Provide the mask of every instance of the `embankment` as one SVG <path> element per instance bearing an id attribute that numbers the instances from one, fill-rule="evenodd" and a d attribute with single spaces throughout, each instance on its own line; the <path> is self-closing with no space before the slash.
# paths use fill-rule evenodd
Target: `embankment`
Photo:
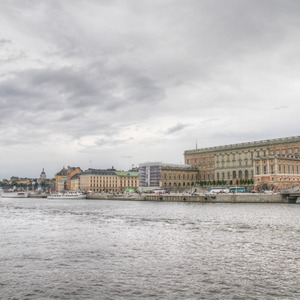
<path id="1" fill-rule="evenodd" d="M 154 201 L 177 202 L 189 202 L 212 203 L 288 203 L 289 200 L 283 199 L 282 195 L 278 194 L 253 194 L 249 193 L 233 194 L 220 194 L 211 196 L 203 195 L 174 195 L 170 194 L 158 195 L 153 194 L 147 195 L 140 195 L 136 194 L 130 195 L 126 195 L 98 194 L 96 193 L 87 195 L 87 199 L 109 200 L 146 201 Z"/>

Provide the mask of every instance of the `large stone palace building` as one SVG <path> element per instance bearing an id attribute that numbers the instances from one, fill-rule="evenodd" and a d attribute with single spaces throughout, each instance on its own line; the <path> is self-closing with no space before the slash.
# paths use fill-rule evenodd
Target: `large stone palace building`
<path id="1" fill-rule="evenodd" d="M 252 179 L 256 186 L 280 189 L 291 187 L 300 183 L 300 177 L 299 173 L 300 169 L 299 151 L 300 147 L 300 136 L 283 138 L 243 143 L 220 146 L 190 150 L 184 151 L 185 163 L 199 170 L 199 181 L 223 181 L 234 184 L 242 179 Z"/>

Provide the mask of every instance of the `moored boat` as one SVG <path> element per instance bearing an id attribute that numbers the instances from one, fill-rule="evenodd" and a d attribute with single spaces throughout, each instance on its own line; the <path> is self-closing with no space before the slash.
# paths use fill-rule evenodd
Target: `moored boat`
<path id="1" fill-rule="evenodd" d="M 59 193 L 54 193 L 47 196 L 48 199 L 86 199 L 86 194 L 84 194 L 80 192 L 69 192 L 65 193 L 57 192 Z"/>
<path id="2" fill-rule="evenodd" d="M 19 192 L 2 192 L 1 195 L 2 198 L 28 198 L 29 194 L 30 193 L 26 192 L 21 191 Z"/>

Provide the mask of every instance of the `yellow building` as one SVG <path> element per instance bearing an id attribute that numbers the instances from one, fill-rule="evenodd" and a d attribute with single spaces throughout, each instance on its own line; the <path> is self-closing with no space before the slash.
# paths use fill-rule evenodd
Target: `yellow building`
<path id="1" fill-rule="evenodd" d="M 76 191 L 80 190 L 80 176 L 81 175 L 78 174 L 74 175 L 74 176 L 70 178 L 70 186 L 69 190 L 72 191 Z"/>
<path id="2" fill-rule="evenodd" d="M 130 189 L 137 190 L 139 186 L 139 172 L 135 171 L 116 171 L 117 179 L 117 183 L 118 191 L 123 192 Z"/>
<path id="3" fill-rule="evenodd" d="M 68 166 L 68 168 L 63 167 L 63 169 L 55 175 L 55 189 L 56 191 L 75 190 L 72 188 L 71 179 L 72 177 L 82 172 L 80 168 L 78 167 L 72 167 Z"/>
<path id="4" fill-rule="evenodd" d="M 121 171 L 117 171 L 114 169 L 108 169 L 104 170 L 98 169 L 89 169 L 83 172 L 80 176 L 80 189 L 88 191 L 99 192 L 122 192 L 128 189 L 137 189 L 139 184 L 138 177 L 138 172 L 133 172 L 129 171 L 127 172 Z"/>
<path id="5" fill-rule="evenodd" d="M 67 172 L 67 168 L 66 170 L 64 166 L 63 169 L 57 173 L 55 175 L 55 190 L 58 191 L 64 191 L 66 188 Z"/>

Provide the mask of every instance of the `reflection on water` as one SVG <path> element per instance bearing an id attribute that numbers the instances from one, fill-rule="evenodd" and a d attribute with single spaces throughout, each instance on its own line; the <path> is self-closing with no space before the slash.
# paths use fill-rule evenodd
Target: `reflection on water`
<path id="1" fill-rule="evenodd" d="M 0 288 L 3 299 L 35 299 L 48 298 L 71 299 L 139 299 L 143 298 L 160 299 L 274 299 L 278 298 L 291 299 L 300 298 L 299 282 L 300 270 L 300 205 L 270 204 L 220 204 L 180 203 L 80 200 L 17 199 L 0 199 L 0 272 Z"/>

